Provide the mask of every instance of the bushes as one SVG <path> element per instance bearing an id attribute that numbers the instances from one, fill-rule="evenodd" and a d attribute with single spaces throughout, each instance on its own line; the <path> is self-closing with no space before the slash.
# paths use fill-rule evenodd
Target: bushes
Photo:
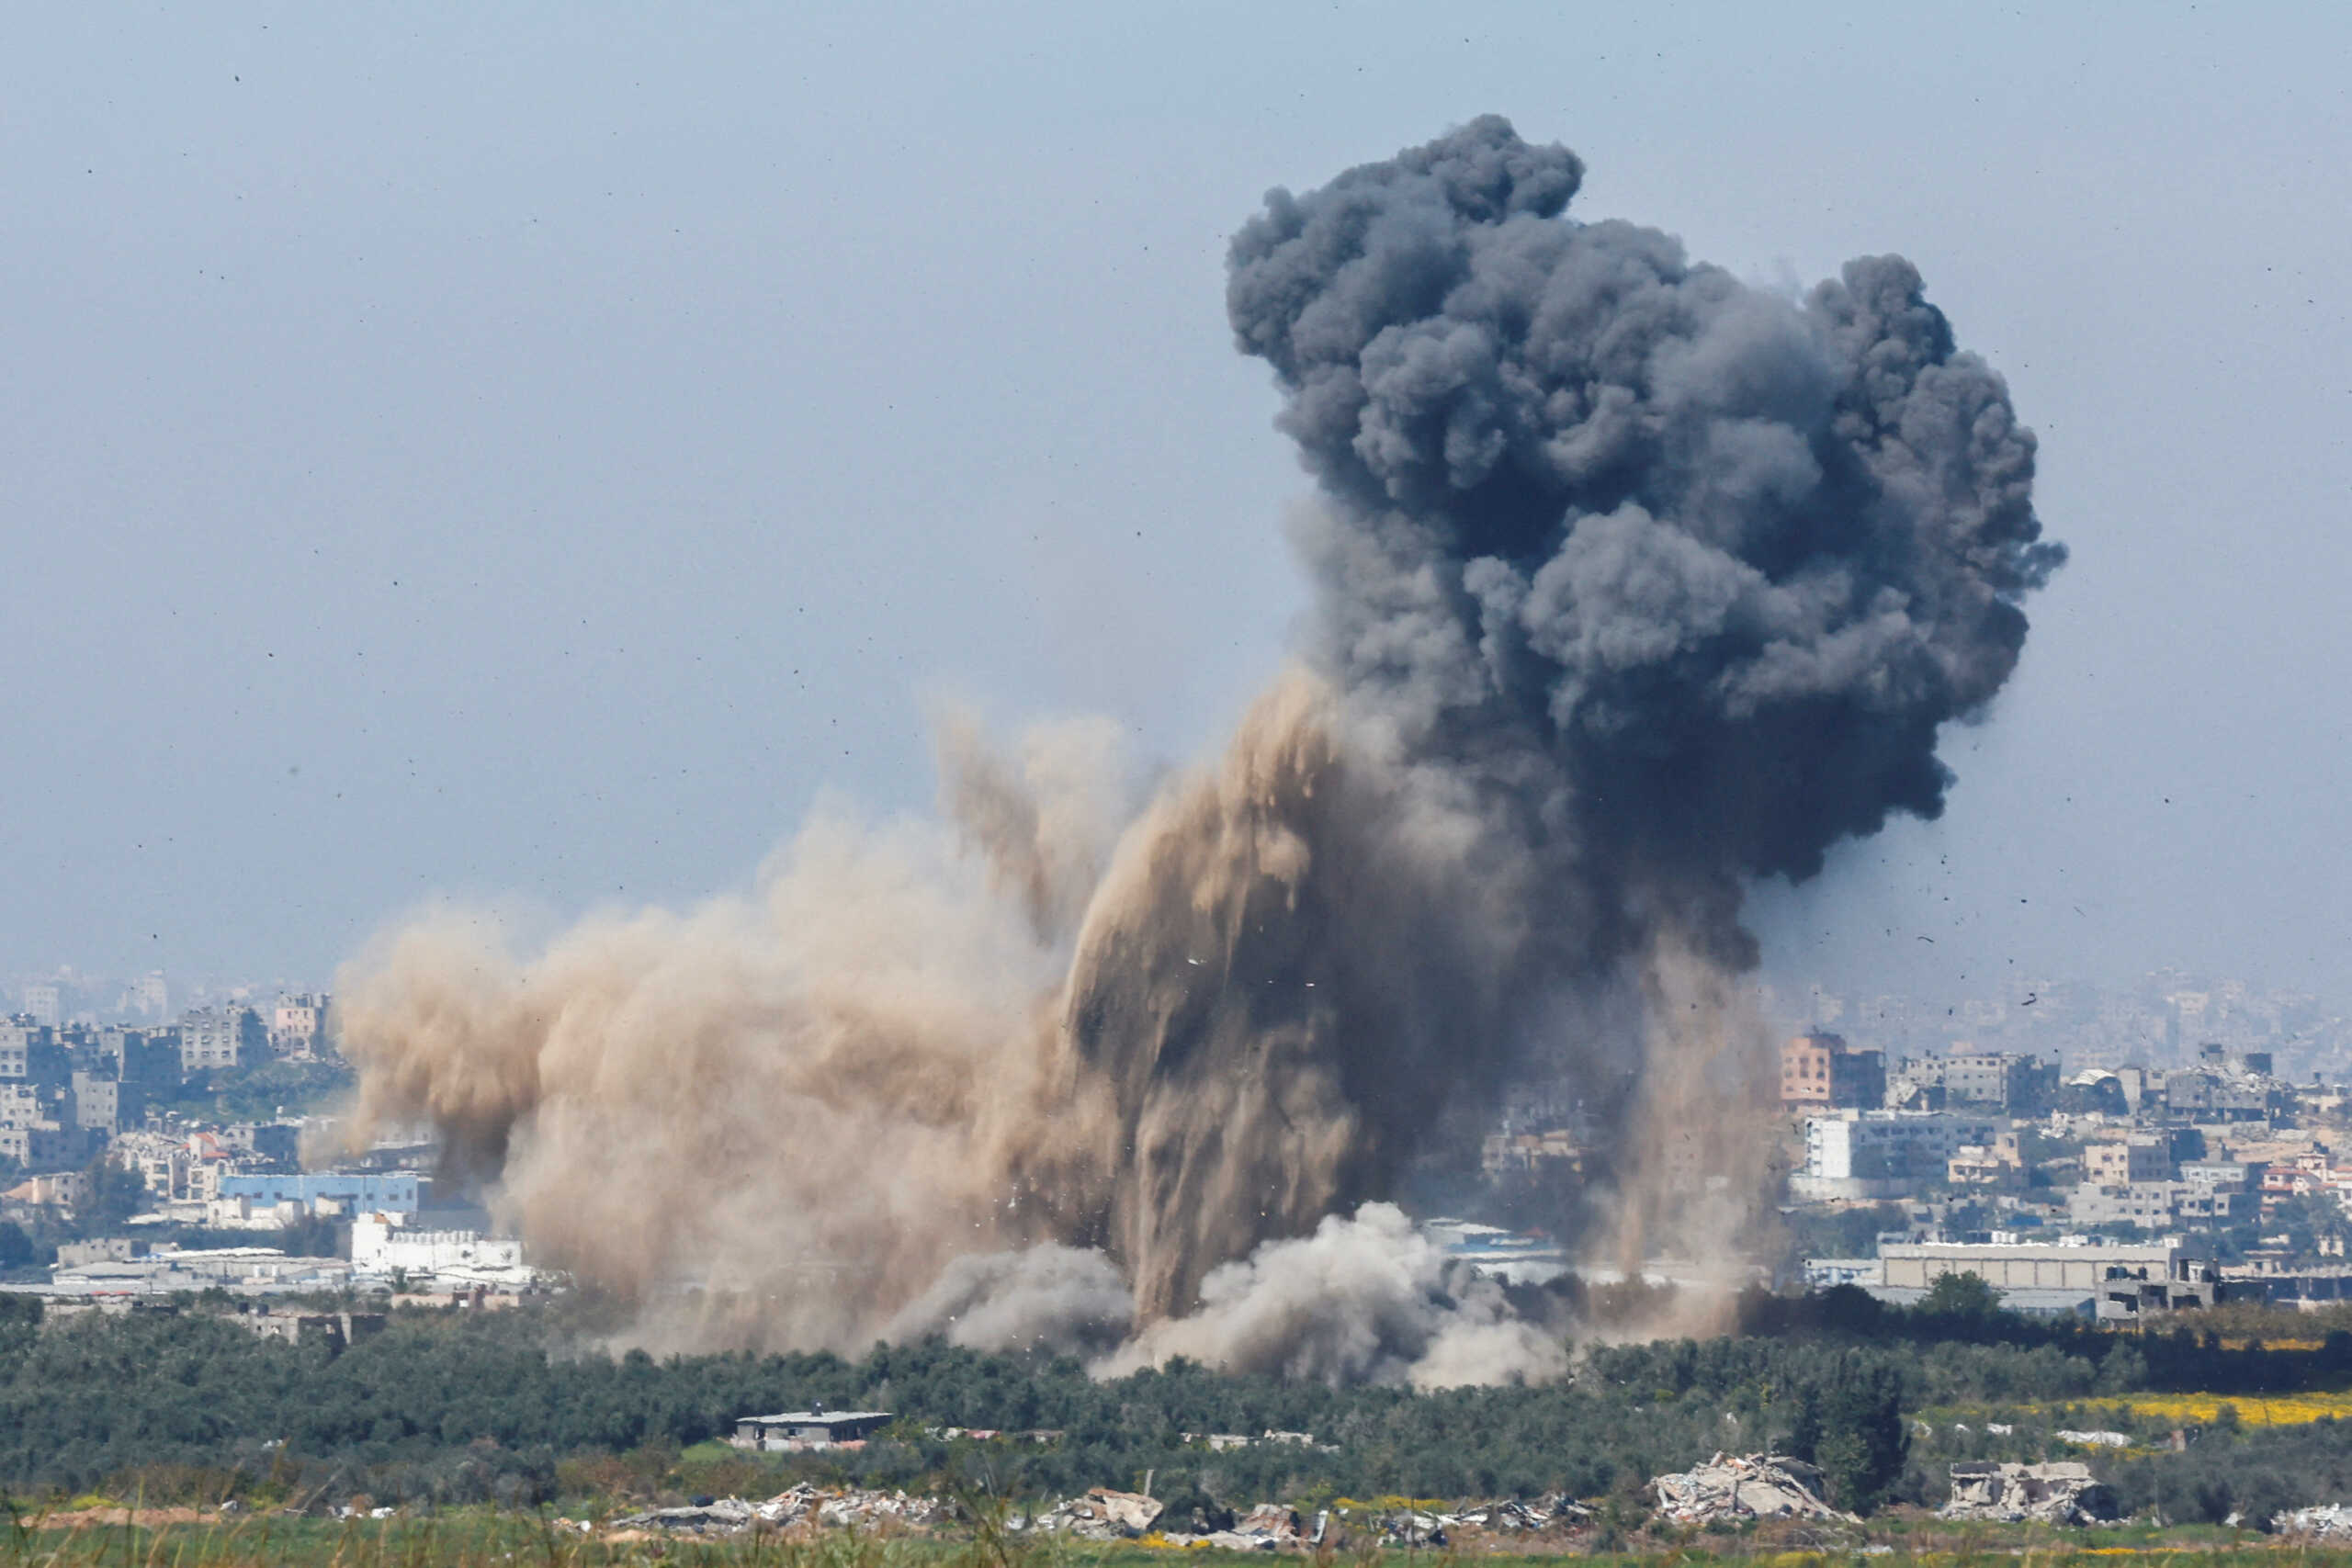
<path id="1" fill-rule="evenodd" d="M 1942 1461 L 1996 1455 L 1990 1437 L 1936 1438 L 1906 1472 L 1905 1412 L 1944 1404 L 2059 1404 L 2217 1377 L 2242 1387 L 2327 1386 L 2352 1372 L 2352 1336 L 2305 1350 L 2227 1350 L 2192 1337 L 2125 1339 L 2068 1326 L 1972 1319 L 1966 1338 L 1934 1338 L 1928 1320 L 1834 1292 L 1799 1301 L 1757 1300 L 1745 1308 L 1772 1334 L 1590 1348 L 1569 1386 L 1449 1390 L 1344 1389 L 1224 1375 L 1182 1362 L 1100 1383 L 1069 1359 L 988 1356 L 936 1343 L 879 1348 L 857 1362 L 829 1354 L 656 1359 L 580 1348 L 554 1313 L 401 1314 L 388 1331 L 332 1358 L 323 1347 L 259 1340 L 231 1318 L 199 1313 L 79 1318 L 44 1328 L 0 1296 L 0 1483 L 75 1491 L 166 1466 L 232 1476 L 236 1486 L 451 1502 L 545 1497 L 582 1487 L 778 1489 L 795 1478 L 912 1487 L 955 1482 L 1024 1497 L 1159 1475 L 1160 1487 L 1232 1506 L 1319 1489 L 1329 1495 L 1604 1495 L 1727 1450 L 1793 1449 L 1823 1464 L 1838 1502 L 1864 1508 L 1887 1496 L 1939 1497 Z M 800 1407 L 815 1402 L 899 1411 L 902 1422 L 862 1450 L 794 1456 L 685 1455 L 749 1411 Z M 2282 1473 L 2228 1457 L 2293 1438 L 2211 1433 L 2187 1455 L 2132 1461 L 2142 1495 L 2164 1491 L 2167 1511 L 2268 1504 Z M 1059 1428 L 1058 1444 L 944 1442 L 925 1427 Z M 1311 1432 L 1317 1448 L 1266 1443 L 1210 1453 L 1183 1434 Z M 2048 1421 L 1998 1439 L 1997 1457 L 2040 1458 Z"/>

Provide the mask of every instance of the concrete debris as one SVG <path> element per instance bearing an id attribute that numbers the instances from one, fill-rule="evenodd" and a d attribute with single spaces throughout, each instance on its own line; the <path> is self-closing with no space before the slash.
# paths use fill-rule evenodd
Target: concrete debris
<path id="1" fill-rule="evenodd" d="M 1283 1505 L 1262 1502 L 1228 1528 L 1203 1534 L 1167 1532 L 1159 1538 L 1170 1546 L 1198 1546 L 1235 1551 L 1272 1551 L 1303 1549 L 1322 1543 L 1328 1526 L 1329 1513 L 1318 1514 L 1314 1530 L 1308 1531 L 1295 1510 Z"/>
<path id="2" fill-rule="evenodd" d="M 1699 1524 L 1761 1517 L 1792 1517 L 1858 1522 L 1855 1517 L 1832 1508 L 1818 1495 L 1822 1473 L 1814 1466 L 1792 1458 L 1765 1455 L 1730 1456 L 1718 1452 L 1710 1461 L 1686 1472 L 1656 1476 L 1650 1483 L 1662 1514 L 1677 1523 Z"/>
<path id="3" fill-rule="evenodd" d="M 2283 1535 L 2309 1537 L 2330 1540 L 2352 1540 L 2352 1506 L 2338 1504 L 2311 1506 L 2278 1514 L 2271 1521 L 2272 1531 Z"/>
<path id="4" fill-rule="evenodd" d="M 1475 1506 L 1453 1513 L 1438 1515 L 1441 1527 L 1470 1527 L 1500 1533 L 1533 1532 L 1578 1527 L 1590 1522 L 1593 1512 L 1563 1494 L 1555 1494 L 1532 1503 L 1512 1499 Z"/>
<path id="5" fill-rule="evenodd" d="M 1163 1505 L 1148 1496 L 1098 1487 L 1080 1497 L 1064 1501 L 1036 1518 L 1035 1528 L 1042 1530 L 1067 1533 L 1084 1540 L 1109 1540 L 1136 1538 L 1149 1532 L 1163 1510 Z"/>
<path id="6" fill-rule="evenodd" d="M 2033 1464 L 1968 1461 L 1951 1465 L 1951 1498 L 1939 1511 L 1940 1518 L 2017 1522 L 2030 1520 L 2074 1527 L 2115 1518 L 2119 1513 L 2112 1493 L 2080 1461 L 2064 1461 Z"/>
<path id="7" fill-rule="evenodd" d="M 701 1535 L 732 1534 L 750 1529 L 758 1517 L 752 1505 L 740 1498 L 720 1498 L 705 1504 L 657 1509 L 612 1520 L 612 1529 L 653 1529 L 680 1534 Z"/>
<path id="8" fill-rule="evenodd" d="M 924 1528 L 943 1523 L 954 1516 L 954 1505 L 944 1498 L 852 1488 L 825 1488 L 804 1483 L 757 1505 L 739 1498 L 714 1499 L 692 1506 L 654 1510 L 611 1520 L 612 1529 L 647 1529 L 700 1536 L 735 1534 L 758 1527 L 780 1529 L 798 1526 L 873 1530 L 886 1526 Z"/>
<path id="9" fill-rule="evenodd" d="M 1474 1504 L 1448 1512 L 1396 1511 L 1376 1515 L 1365 1522 L 1385 1547 L 1445 1546 L 1452 1534 L 1464 1530 L 1489 1532 L 1499 1535 L 1573 1530 L 1591 1522 L 1592 1511 L 1564 1494 L 1555 1494 L 1534 1501 L 1507 1499 Z"/>
<path id="10" fill-rule="evenodd" d="M 1444 1546 L 1448 1541 L 1442 1516 L 1407 1510 L 1386 1516 L 1378 1521 L 1381 1545 L 1385 1547 L 1408 1547 Z"/>

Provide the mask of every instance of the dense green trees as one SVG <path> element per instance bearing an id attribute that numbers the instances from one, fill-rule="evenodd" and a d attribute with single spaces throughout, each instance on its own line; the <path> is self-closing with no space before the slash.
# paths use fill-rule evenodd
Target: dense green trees
<path id="1" fill-rule="evenodd" d="M 0 1270 L 21 1268 L 32 1263 L 36 1258 L 36 1248 L 29 1235 L 20 1225 L 13 1222 L 0 1222 Z"/>
<path id="2" fill-rule="evenodd" d="M 1148 1469 L 1165 1492 L 1230 1507 L 1269 1497 L 1602 1495 L 1724 1450 L 1792 1450 L 1822 1465 L 1834 1500 L 1864 1510 L 1890 1497 L 1939 1501 L 1942 1464 L 1954 1458 L 2039 1458 L 2049 1450 L 2048 1418 L 1996 1439 L 1950 1424 L 1915 1440 L 1912 1412 L 1958 1406 L 2041 1405 L 2151 1387 L 2253 1391 L 2352 1386 L 2352 1334 L 2315 1350 L 2228 1349 L 2193 1335 L 2129 1337 L 1979 1313 L 1956 1289 L 1935 1311 L 1896 1313 L 1853 1291 L 1745 1302 L 1746 1333 L 1713 1340 L 1588 1347 L 1569 1384 L 1538 1389 L 1338 1389 L 1221 1374 L 1183 1363 L 1097 1382 L 1073 1359 L 980 1355 L 935 1343 L 878 1348 L 856 1361 L 832 1355 L 653 1357 L 594 1349 L 559 1312 L 401 1314 L 388 1331 L 333 1356 L 322 1344 L 261 1340 L 228 1314 L 197 1310 L 33 1325 L 28 1299 L 0 1296 L 0 1484 L 79 1490 L 148 1466 L 209 1467 L 208 1473 L 390 1497 L 532 1500 L 548 1495 L 562 1455 L 672 1452 L 726 1432 L 739 1415 L 825 1404 L 899 1411 L 900 1424 L 861 1451 L 780 1459 L 746 1482 L 780 1487 L 796 1474 L 914 1486 L 955 1476 L 1025 1496 L 1135 1483 Z M 2213 1433 L 2193 1450 L 2125 1477 L 2134 1497 L 2163 1491 L 2178 1514 L 2193 1472 L 2222 1477 L 2211 1496 L 2267 1501 L 2283 1486 L 2258 1468 L 2218 1463 L 2238 1439 Z M 1057 1429 L 1054 1444 L 945 1442 L 927 1433 L 941 1427 Z M 1272 1430 L 1313 1433 L 1314 1448 L 1270 1443 L 1214 1452 L 1186 1435 Z"/>
<path id="3" fill-rule="evenodd" d="M 1798 1390 L 1795 1415 L 1786 1450 L 1821 1467 L 1828 1501 L 1838 1506 L 1863 1513 L 1874 1510 L 1903 1474 L 1908 1451 L 1908 1433 L 1902 1417 L 1902 1380 L 1892 1366 L 1861 1367 L 1844 1361 L 1828 1380 L 1806 1383 Z"/>
<path id="4" fill-rule="evenodd" d="M 114 1234 L 142 1206 L 146 1196 L 145 1183 L 138 1172 L 128 1165 L 102 1155 L 89 1165 L 85 1173 L 85 1182 L 81 1199 L 74 1207 L 74 1226 L 86 1236 Z"/>

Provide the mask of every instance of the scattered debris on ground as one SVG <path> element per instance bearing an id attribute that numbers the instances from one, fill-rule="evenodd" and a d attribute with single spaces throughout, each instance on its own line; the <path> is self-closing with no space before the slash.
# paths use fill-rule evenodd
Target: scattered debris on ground
<path id="1" fill-rule="evenodd" d="M 752 1505 L 740 1498 L 721 1498 L 704 1504 L 655 1509 L 611 1520 L 609 1528 L 616 1530 L 657 1530 L 680 1534 L 701 1535 L 729 1534 L 750 1529 L 758 1517 Z"/>
<path id="2" fill-rule="evenodd" d="M 1440 1547 L 1447 1544 L 1444 1516 L 1407 1509 L 1381 1516 L 1373 1522 L 1382 1547 Z"/>
<path id="3" fill-rule="evenodd" d="M 1368 1529 L 1386 1547 L 1443 1546 L 1464 1532 L 1490 1534 L 1502 1537 L 1570 1531 L 1590 1524 L 1593 1512 L 1562 1493 L 1536 1500 L 1505 1499 L 1465 1505 L 1450 1511 L 1391 1510 L 1351 1522 Z"/>
<path id="4" fill-rule="evenodd" d="M 1815 1466 L 1792 1458 L 1760 1454 L 1738 1457 L 1717 1453 L 1711 1461 L 1686 1472 L 1657 1476 L 1649 1483 L 1662 1514 L 1677 1523 L 1698 1524 L 1766 1517 L 1790 1517 L 1856 1521 L 1854 1517 L 1830 1507 L 1820 1496 L 1821 1472 Z"/>
<path id="5" fill-rule="evenodd" d="M 1540 1532 L 1581 1527 L 1591 1522 L 1593 1511 L 1563 1494 L 1555 1494 L 1534 1502 L 1509 1499 L 1468 1506 L 1452 1513 L 1436 1516 L 1442 1528 L 1469 1527 L 1498 1533 Z"/>
<path id="6" fill-rule="evenodd" d="M 2118 1511 L 2112 1493 L 2094 1477 L 2087 1466 L 2075 1461 L 2030 1464 L 2013 1462 L 1966 1461 L 1951 1464 L 1951 1497 L 1938 1516 L 1947 1519 L 2033 1521 L 2073 1526 L 2116 1518 Z"/>
<path id="7" fill-rule="evenodd" d="M 891 1492 L 822 1487 L 803 1483 L 756 1505 L 739 1498 L 712 1499 L 684 1506 L 657 1509 L 612 1520 L 608 1528 L 614 1530 L 656 1530 L 674 1534 L 703 1535 L 734 1534 L 757 1527 L 782 1529 L 803 1525 L 873 1529 L 887 1526 L 928 1528 L 953 1517 L 953 1505 L 944 1499 Z"/>
<path id="8" fill-rule="evenodd" d="M 1147 1495 L 1096 1487 L 1078 1498 L 1068 1499 L 1037 1517 L 1033 1527 L 1040 1530 L 1067 1533 L 1084 1540 L 1105 1540 L 1134 1539 L 1148 1532 L 1159 1518 L 1165 1506 Z"/>
<path id="9" fill-rule="evenodd" d="M 2335 1540 L 2352 1539 L 2352 1506 L 2335 1504 L 2306 1507 L 2278 1514 L 2271 1521 L 2272 1529 L 2278 1534 L 2308 1537 Z"/>
<path id="10" fill-rule="evenodd" d="M 1313 1530 L 1309 1531 L 1295 1510 L 1281 1504 L 1262 1503 L 1225 1529 L 1200 1534 L 1164 1532 L 1157 1539 L 1171 1546 L 1199 1546 L 1238 1551 L 1272 1551 L 1304 1548 L 1320 1544 L 1328 1529 L 1329 1513 L 1318 1514 Z"/>

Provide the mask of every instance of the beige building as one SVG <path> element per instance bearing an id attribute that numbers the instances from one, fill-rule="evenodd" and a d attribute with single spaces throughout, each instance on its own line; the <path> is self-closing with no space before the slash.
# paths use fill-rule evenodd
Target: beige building
<path id="1" fill-rule="evenodd" d="M 1781 1048 L 1781 1099 L 1786 1105 L 1818 1108 L 1875 1109 L 1883 1102 L 1886 1084 L 1883 1055 L 1876 1050 L 1850 1047 L 1836 1034 L 1814 1032 L 1791 1038 Z"/>
<path id="2" fill-rule="evenodd" d="M 2086 1143 L 2084 1151 L 2084 1180 L 2092 1185 L 2124 1185 L 2169 1180 L 2173 1174 L 2169 1149 L 2164 1139 L 2147 1134 L 2132 1134 L 2120 1139 L 2104 1139 Z"/>
<path id="3" fill-rule="evenodd" d="M 330 998 L 322 994 L 303 993 L 278 996 L 273 1010 L 268 1037 L 272 1049 L 279 1055 L 297 1059 L 311 1059 L 326 1050 Z"/>

